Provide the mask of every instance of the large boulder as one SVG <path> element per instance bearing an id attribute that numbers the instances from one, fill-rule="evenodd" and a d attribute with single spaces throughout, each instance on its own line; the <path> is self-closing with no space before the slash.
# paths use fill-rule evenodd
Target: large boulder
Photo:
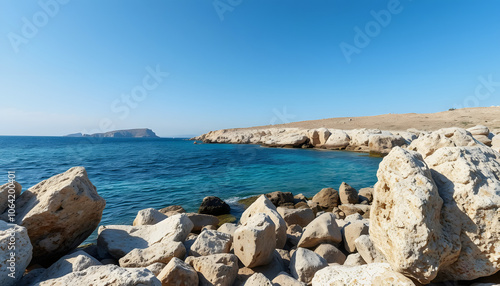
<path id="1" fill-rule="evenodd" d="M 332 188 L 323 188 L 322 190 L 315 195 L 312 199 L 312 201 L 318 203 L 318 204 L 322 209 L 326 211 L 330 211 L 334 208 L 338 206 L 340 204 L 340 200 L 338 191 Z"/>
<path id="2" fill-rule="evenodd" d="M 35 286 L 58 286 L 75 285 L 75 281 L 80 285 L 98 285 L 121 286 L 135 286 L 139 285 L 144 286 L 162 286 L 161 282 L 148 270 L 143 268 L 124 268 L 114 265 L 104 265 L 102 266 L 92 266 L 80 271 L 70 273 L 61 277 L 40 282 L 40 283 Z"/>
<path id="3" fill-rule="evenodd" d="M 220 198 L 213 196 L 209 196 L 204 198 L 199 208 L 198 212 L 201 214 L 206 214 L 216 216 L 230 213 L 230 206 Z"/>
<path id="4" fill-rule="evenodd" d="M 304 283 L 309 284 L 313 278 L 316 272 L 321 269 L 328 266 L 328 264 L 326 260 L 317 254 L 310 250 L 303 248 L 298 248 L 293 254 L 290 261 L 290 271 L 293 277 L 299 281 Z"/>
<path id="5" fill-rule="evenodd" d="M 190 256 L 184 261 L 193 267 L 198 273 L 199 285 L 204 286 L 210 286 L 214 285 L 225 286 L 232 286 L 238 274 L 238 258 L 232 254 L 215 254 L 210 256 L 194 257 Z"/>
<path id="6" fill-rule="evenodd" d="M 303 227 L 307 226 L 315 217 L 314 212 L 309 208 L 292 209 L 283 207 L 278 207 L 277 209 L 278 213 L 282 216 L 288 226 L 295 225 L 293 224 L 299 225 Z"/>
<path id="7" fill-rule="evenodd" d="M 264 195 L 277 207 L 288 203 L 293 203 L 294 201 L 294 197 L 292 193 L 290 192 L 286 192 L 277 191 L 270 193 Z"/>
<path id="8" fill-rule="evenodd" d="M 298 247 L 313 248 L 323 243 L 332 243 L 337 244 L 342 241 L 342 237 L 340 229 L 337 225 L 335 217 L 332 213 L 324 213 L 313 220 L 307 227 L 303 233 L 298 244 Z"/>
<path id="9" fill-rule="evenodd" d="M 103 226 L 99 228 L 97 244 L 100 255 L 103 256 L 108 253 L 116 259 L 119 259 L 135 249 L 145 249 L 163 241 L 175 241 L 177 242 L 184 241 L 192 229 L 193 224 L 186 214 L 177 214 L 162 221 L 154 225 L 132 226 L 119 225 Z"/>
<path id="10" fill-rule="evenodd" d="M 374 189 L 374 199 L 371 211 L 369 234 L 376 248 L 380 250 L 395 271 L 413 277 L 423 283 L 428 283 L 436 277 L 438 269 L 442 263 L 449 263 L 449 257 L 458 250 L 444 235 L 440 221 L 443 200 L 440 198 L 430 170 L 420 154 L 415 152 L 396 147 L 381 162 L 377 174 L 378 180 Z"/>
<path id="11" fill-rule="evenodd" d="M 339 190 L 339 192 L 340 200 L 342 204 L 358 204 L 359 200 L 358 194 L 356 190 L 345 182 L 344 182 L 340 185 Z"/>
<path id="12" fill-rule="evenodd" d="M 350 143 L 351 138 L 350 137 L 347 133 L 342 130 L 334 129 L 329 131 L 331 131 L 331 133 L 327 140 L 322 146 L 323 148 L 336 150 L 337 149 L 345 149 Z"/>
<path id="13" fill-rule="evenodd" d="M 189 286 L 198 285 L 199 281 L 198 274 L 192 267 L 180 259 L 174 257 L 163 269 L 157 277 L 163 285 Z"/>
<path id="14" fill-rule="evenodd" d="M 22 193 L 16 202 L 16 209 L 17 213 L 15 223 L 26 228 L 33 246 L 33 263 L 49 263 L 55 261 L 70 251 L 74 249 L 81 243 L 93 232 L 100 222 L 105 205 L 105 200 L 99 196 L 94 185 L 90 182 L 84 167 L 73 167 L 64 173 L 57 175 L 39 183 Z"/>
<path id="15" fill-rule="evenodd" d="M 194 256 L 205 256 L 213 254 L 222 253 L 229 253 L 230 249 L 231 249 L 232 239 L 231 235 L 221 232 L 213 230 L 204 230 L 197 237 L 190 249 L 190 254 Z"/>
<path id="16" fill-rule="evenodd" d="M 473 146 L 480 145 L 481 143 L 474 139 L 470 133 L 464 129 L 458 128 L 444 128 L 427 134 L 423 135 L 416 139 L 408 146 L 408 150 L 416 151 L 421 154 L 424 159 L 433 154 L 437 150 L 444 147 L 450 147 Z"/>
<path id="17" fill-rule="evenodd" d="M 9 204 L 9 200 L 13 200 L 17 199 L 20 195 L 21 193 L 22 187 L 19 183 L 14 181 L 15 182 L 10 182 L 0 186 L 0 214 L 4 213 L 8 208 Z"/>
<path id="18" fill-rule="evenodd" d="M 470 280 L 480 277 L 492 275 L 500 270 L 500 154 L 485 146 L 477 146 L 475 147 L 442 148 L 426 159 L 443 202 L 443 206 L 441 214 L 443 227 L 454 241 L 460 251 L 459 255 L 450 257 L 451 265 L 445 265 L 440 269 L 439 280 Z"/>
<path id="19" fill-rule="evenodd" d="M 339 285 L 351 285 L 368 286 L 372 285 L 385 286 L 413 286 L 415 285 L 411 280 L 397 272 L 392 271 L 390 265 L 385 263 L 375 263 L 359 266 L 344 266 L 335 264 L 322 269 L 317 272 L 312 281 L 312 286 Z"/>
<path id="20" fill-rule="evenodd" d="M 249 219 L 240 227 L 234 232 L 234 252 L 235 254 L 245 266 L 250 268 L 263 265 L 270 263 L 273 258 L 273 253 L 276 246 L 276 241 L 275 226 L 272 220 L 266 215 L 262 213 L 257 213 Z"/>
<path id="21" fill-rule="evenodd" d="M 287 228 L 286 223 L 279 213 L 277 211 L 276 207 L 272 204 L 270 200 L 263 195 L 262 195 L 244 211 L 240 219 L 240 223 L 244 224 L 253 216 L 259 213 L 263 213 L 269 216 L 273 222 L 275 226 L 276 240 L 276 248 L 283 248 L 287 240 L 286 231 Z"/>
<path id="22" fill-rule="evenodd" d="M 11 285 L 15 285 L 23 275 L 26 268 L 29 264 L 32 258 L 32 246 L 30 242 L 26 228 L 24 227 L 13 224 L 9 224 L 1 220 L 0 221 L 0 285 L 10 286 Z"/>
<path id="23" fill-rule="evenodd" d="M 146 209 L 140 210 L 137 215 L 133 222 L 133 226 L 148 225 L 153 225 L 167 218 L 168 216 L 164 214 L 159 211 L 152 208 L 148 208 Z"/>
<path id="24" fill-rule="evenodd" d="M 384 255 L 394 270 L 415 278 L 423 284 L 435 279 L 440 280 L 468 280 L 491 275 L 500 270 L 499 260 L 500 254 L 500 214 L 498 210 L 500 206 L 500 154 L 483 145 L 469 147 L 445 147 L 437 150 L 423 161 L 422 157 L 416 153 L 395 148 L 381 164 L 378 174 L 379 181 L 375 187 L 375 199 L 372 212 L 370 235 L 375 245 Z"/>

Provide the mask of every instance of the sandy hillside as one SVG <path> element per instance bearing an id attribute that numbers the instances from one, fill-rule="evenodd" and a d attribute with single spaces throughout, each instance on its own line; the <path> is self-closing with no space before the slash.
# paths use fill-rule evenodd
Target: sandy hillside
<path id="1" fill-rule="evenodd" d="M 436 113 L 422 114 L 411 113 L 405 114 L 387 114 L 375 116 L 357 117 L 349 117 L 333 118 L 289 123 L 265 126 L 252 127 L 251 129 L 258 128 L 278 127 L 279 128 L 292 127 L 305 128 L 310 129 L 323 127 L 335 129 L 342 129 L 346 130 L 364 128 L 375 128 L 383 130 L 389 130 L 400 131 L 415 128 L 420 130 L 431 131 L 446 127 L 455 127 L 468 128 L 479 124 L 487 126 L 491 130 L 500 129 L 500 107 L 479 107 L 477 108 L 467 108 Z"/>

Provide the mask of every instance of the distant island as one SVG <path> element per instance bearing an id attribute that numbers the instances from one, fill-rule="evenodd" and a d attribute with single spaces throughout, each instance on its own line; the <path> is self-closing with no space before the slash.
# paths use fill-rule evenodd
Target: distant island
<path id="1" fill-rule="evenodd" d="M 69 134 L 64 137 L 98 137 L 121 138 L 161 138 L 155 134 L 151 129 L 145 128 L 140 128 L 138 129 L 133 129 L 121 130 L 111 131 L 103 133 L 85 134 L 79 133 Z"/>

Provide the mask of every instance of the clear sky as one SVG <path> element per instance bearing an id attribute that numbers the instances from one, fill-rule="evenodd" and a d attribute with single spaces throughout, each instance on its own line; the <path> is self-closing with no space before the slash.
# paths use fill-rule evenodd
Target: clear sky
<path id="1" fill-rule="evenodd" d="M 2 0 L 0 6 L 0 135 L 61 135 L 77 132 L 94 132 L 149 126 L 161 136 L 195 135 L 222 128 L 241 127 L 335 117 L 417 112 L 422 113 L 443 111 L 453 107 L 500 105 L 500 1 L 425 0 L 421 1 L 285 0 L 170 0 L 147 1 L 109 0 L 105 1 L 49 0 L 32 1 Z"/>

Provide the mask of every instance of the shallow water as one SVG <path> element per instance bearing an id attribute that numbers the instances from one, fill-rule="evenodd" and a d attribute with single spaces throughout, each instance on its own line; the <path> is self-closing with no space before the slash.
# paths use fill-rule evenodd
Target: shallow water
<path id="1" fill-rule="evenodd" d="M 232 212 L 237 215 L 243 210 L 236 204 L 238 199 L 254 195 L 275 191 L 288 191 L 294 194 L 302 193 L 310 197 L 324 187 L 332 187 L 336 189 L 344 181 L 357 189 L 372 186 L 376 181 L 376 172 L 381 159 L 369 157 L 364 154 L 350 152 L 295 149 L 264 148 L 255 145 L 205 144 L 195 144 L 191 141 L 179 139 L 152 139 L 134 138 L 128 139 L 106 138 L 30 137 L 0 137 L 0 182 L 7 181 L 7 171 L 15 170 L 17 180 L 25 190 L 43 180 L 67 170 L 73 166 L 85 166 L 90 179 L 97 188 L 98 193 L 107 201 L 101 224 L 131 224 L 138 211 L 145 208 L 160 208 L 175 204 L 181 205 L 189 212 L 195 212 L 205 196 L 214 195 L 226 200 L 232 207 Z M 87 241 L 95 240 L 95 233 Z"/>

